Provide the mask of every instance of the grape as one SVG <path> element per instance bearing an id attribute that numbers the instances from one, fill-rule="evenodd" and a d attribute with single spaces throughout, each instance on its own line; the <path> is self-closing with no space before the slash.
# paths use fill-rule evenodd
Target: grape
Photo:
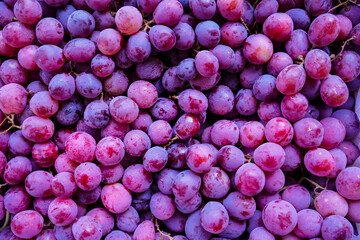
<path id="1" fill-rule="evenodd" d="M 227 145 L 234 145 L 238 142 L 239 136 L 239 129 L 236 124 L 231 121 L 227 120 L 220 120 L 216 122 L 215 122 L 211 129 L 211 139 L 213 143 L 221 147 Z"/>
<path id="2" fill-rule="evenodd" d="M 279 191 L 284 187 L 285 181 L 285 176 L 281 169 L 279 169 L 273 172 L 265 172 L 265 183 L 264 190 L 267 192 L 271 193 L 275 193 Z"/>
<path id="3" fill-rule="evenodd" d="M 265 101 L 269 101 L 273 99 L 277 96 L 279 92 L 277 90 L 275 86 L 276 82 L 276 78 L 271 75 L 268 74 L 264 74 L 266 75 L 259 76 L 255 81 L 253 85 L 253 91 L 254 95 L 258 100 Z"/>
<path id="4" fill-rule="evenodd" d="M 129 209 L 122 213 L 118 214 L 116 214 L 116 226 L 122 231 L 129 233 L 133 233 L 140 222 L 140 218 L 138 213 L 134 207 L 130 206 Z"/>
<path id="5" fill-rule="evenodd" d="M 68 225 L 74 221 L 78 212 L 78 207 L 77 205 L 72 199 L 68 198 L 56 198 L 50 203 L 48 211 L 48 216 L 50 220 L 54 225 L 59 226 L 64 226 Z"/>
<path id="6" fill-rule="evenodd" d="M 189 0 L 189 6 L 192 12 L 197 19 L 206 20 L 210 19 L 215 15 L 216 11 L 216 4 L 215 0 L 208 0 L 210 1 L 204 0 Z"/>
<path id="7" fill-rule="evenodd" d="M 276 193 L 273 194 L 265 192 L 263 192 L 256 196 L 256 202 L 259 208 L 259 209 L 263 210 L 266 205 L 270 202 L 274 200 L 281 200 L 281 198 L 280 194 L 276 192 Z"/>
<path id="8" fill-rule="evenodd" d="M 188 149 L 184 144 L 180 143 L 173 143 L 175 144 L 171 144 L 167 149 L 168 155 L 168 165 L 173 168 L 179 169 L 183 168 L 186 162 L 186 154 Z"/>
<path id="9" fill-rule="evenodd" d="M 265 129 L 265 135 L 266 139 L 270 142 L 276 143 L 282 146 L 288 145 L 291 141 L 293 137 L 294 131 L 290 123 L 284 118 L 277 117 L 272 119 L 266 124 L 264 131 Z"/>
<path id="10" fill-rule="evenodd" d="M 180 20 L 183 14 L 183 8 L 180 2 L 179 2 L 175 0 L 164 0 L 159 3 L 156 7 L 153 13 L 154 21 L 155 19 L 156 24 L 161 25 L 172 26 L 178 23 Z"/>
<path id="11" fill-rule="evenodd" d="M 148 80 L 154 80 L 160 77 L 161 77 L 164 67 L 164 65 L 162 61 L 156 58 L 150 57 L 150 58 L 143 62 L 136 65 L 136 72 L 137 76 L 141 79 Z"/>
<path id="12" fill-rule="evenodd" d="M 290 16 L 284 13 L 273 13 L 265 20 L 263 26 L 263 30 L 264 34 L 274 41 L 283 42 L 290 38 L 291 34 L 293 30 L 293 22 Z"/>
<path id="13" fill-rule="evenodd" d="M 178 78 L 184 81 L 191 80 L 195 78 L 198 74 L 195 65 L 195 60 L 191 58 L 187 58 L 180 62 L 176 69 L 176 74 Z"/>
<path id="14" fill-rule="evenodd" d="M 207 77 L 214 76 L 212 75 L 216 74 L 219 69 L 219 63 L 218 58 L 213 54 L 215 53 L 208 51 L 205 50 L 198 52 L 195 58 L 195 65 L 197 70 L 202 76 Z"/>
<path id="15" fill-rule="evenodd" d="M 222 25 L 220 29 L 221 33 L 221 43 L 222 43 L 229 46 L 233 48 L 237 48 L 241 46 L 241 45 L 247 37 L 248 35 L 246 29 L 241 23 L 237 22 L 226 22 L 226 23 Z"/>
<path id="16" fill-rule="evenodd" d="M 131 123 L 131 127 L 134 129 L 141 130 L 147 133 L 150 125 L 154 122 L 153 121 L 150 114 L 142 110 L 140 110 L 137 118 Z"/>
<path id="17" fill-rule="evenodd" d="M 60 48 L 54 45 L 43 45 L 36 50 L 34 58 L 36 63 L 39 67 L 41 69 L 48 72 L 55 71 L 59 70 L 63 66 L 65 62 L 65 58 L 63 55 L 63 50 Z"/>
<path id="18" fill-rule="evenodd" d="M 201 225 L 206 231 L 211 233 L 216 234 L 223 232 L 225 230 L 229 223 L 229 216 L 227 211 L 224 206 L 220 203 L 218 202 L 210 201 L 205 205 L 201 211 L 200 215 L 200 219 Z"/>
<path id="19" fill-rule="evenodd" d="M 150 29 L 149 33 L 149 37 L 152 44 L 155 48 L 161 51 L 168 51 L 174 47 L 175 46 L 176 38 L 175 33 L 173 30 L 166 26 L 160 25 L 156 25 Z"/>
<path id="20" fill-rule="evenodd" d="M 31 196 L 35 197 L 39 197 L 43 198 L 44 197 L 48 197 L 52 195 L 51 184 L 53 177 L 50 173 L 40 170 L 38 170 L 31 173 L 26 177 L 25 182 L 25 186 L 26 190 Z"/>
<path id="21" fill-rule="evenodd" d="M 37 25 L 36 24 L 35 32 L 37 40 L 42 44 L 48 44 L 59 45 L 62 41 L 64 37 L 64 28 L 61 23 L 57 19 L 48 17 L 50 18 L 45 18 L 39 21 Z"/>
<path id="22" fill-rule="evenodd" d="M 189 214 L 192 213 L 198 209 L 199 209 L 200 206 L 202 202 L 202 198 L 200 193 L 198 191 L 193 197 L 188 200 L 182 200 L 175 197 L 176 208 L 181 212 L 185 214 Z"/>
<path id="23" fill-rule="evenodd" d="M 319 235 L 321 230 L 321 226 L 323 222 L 323 219 L 319 213 L 311 209 L 305 209 L 298 212 L 298 221 L 297 225 L 294 230 L 295 234 L 300 237 L 307 238 L 315 237 Z"/>
<path id="24" fill-rule="evenodd" d="M 92 60 L 96 53 L 96 44 L 91 41 L 87 39 L 83 38 L 76 38 L 71 40 L 64 46 L 63 51 L 64 55 L 66 58 L 68 60 L 76 62 L 87 62 L 91 60 Z"/>
<path id="25" fill-rule="evenodd" d="M 272 102 L 272 101 L 270 102 L 261 102 L 258 107 L 257 112 L 257 113 L 259 117 L 262 121 L 266 122 L 270 120 L 275 117 L 280 117 L 281 115 L 280 105 L 276 102 Z"/>
<path id="26" fill-rule="evenodd" d="M 246 61 L 242 53 L 241 49 L 237 49 L 234 51 L 235 57 L 234 64 L 230 68 L 226 69 L 228 72 L 233 73 L 237 73 L 244 69 L 246 62 Z"/>
<path id="27" fill-rule="evenodd" d="M 111 231 L 105 238 L 105 240 L 114 240 L 118 239 L 131 240 L 131 237 L 127 234 L 123 232 L 118 230 L 113 230 L 115 231 Z"/>
<path id="28" fill-rule="evenodd" d="M 21 132 L 21 130 L 18 130 L 11 134 L 11 135 L 8 141 L 9 150 L 13 153 L 17 155 L 26 155 L 30 153 L 33 143 L 24 138 Z M 2 157 L 0 161 L 2 162 L 3 158 L 5 158 L 5 163 L 6 161 L 6 160 L 5 156 Z M 1 177 L 1 173 L 0 175 Z"/>
<path id="29" fill-rule="evenodd" d="M 325 13 L 329 12 L 332 6 L 332 1 L 328 0 L 316 1 L 306 0 L 304 1 L 305 9 L 311 14 L 309 15 L 315 16 L 315 17 Z"/>
<path id="30" fill-rule="evenodd" d="M 324 149 L 320 148 L 316 148 L 309 151 L 308 151 L 304 157 L 304 162 L 307 170 L 311 172 L 313 174 L 317 176 L 326 176 L 330 174 L 331 174 L 335 167 L 335 161 L 330 152 Z"/>
<path id="31" fill-rule="evenodd" d="M 256 112 L 258 104 L 259 104 L 258 100 L 256 99 L 251 89 L 240 89 L 236 95 L 235 98 L 235 107 L 238 113 L 242 114 L 240 115 L 248 116 L 253 114 Z"/>
<path id="32" fill-rule="evenodd" d="M 70 125 L 74 124 L 79 121 L 81 117 L 81 113 L 84 111 L 84 107 L 82 102 L 80 98 L 76 96 L 72 96 L 70 99 L 64 102 L 60 102 L 58 111 L 56 114 L 56 120 L 60 123 L 64 125 Z"/>
<path id="33" fill-rule="evenodd" d="M 348 141 L 343 141 L 345 142 L 339 143 L 341 144 L 337 147 L 345 153 L 347 160 L 347 164 L 353 164 L 360 154 L 360 152 L 357 146 L 355 146 L 352 142 Z"/>
<path id="34" fill-rule="evenodd" d="M 1 64 L 0 71 L 0 75 L 2 79 L 5 84 L 14 83 L 21 84 L 19 85 L 24 85 L 27 81 L 28 76 L 28 72 L 24 69 L 22 67 L 18 61 L 14 59 L 10 59 L 5 61 Z"/>
<path id="35" fill-rule="evenodd" d="M 299 8 L 295 8 L 287 11 L 285 12 L 292 18 L 294 25 L 294 29 L 306 29 L 309 27 L 310 23 L 310 17 L 308 13 L 308 12 L 303 9 Z"/>
<path id="36" fill-rule="evenodd" d="M 346 131 L 346 139 L 350 139 L 352 138 L 358 133 L 359 129 L 359 120 L 355 113 L 350 110 L 345 109 L 341 109 L 334 112 L 331 116 L 338 119 L 342 122 L 345 127 Z"/>
<path id="37" fill-rule="evenodd" d="M 255 213 L 256 207 L 256 203 L 253 197 L 249 196 L 246 196 L 239 192 L 231 192 L 224 198 L 223 203 L 224 207 L 228 210 L 229 216 L 235 218 L 233 219 L 241 220 L 245 220 L 251 218 Z"/>
<path id="38" fill-rule="evenodd" d="M 40 117 L 49 117 L 55 114 L 58 110 L 59 105 L 57 100 L 53 99 L 48 91 L 42 91 L 37 93 L 30 99 L 29 105 L 31 110 L 31 111 Z"/>
<path id="39" fill-rule="evenodd" d="M 236 147 L 229 145 L 227 145 L 222 147 L 219 151 L 217 155 L 217 160 L 221 167 L 225 170 L 229 172 L 234 172 L 242 165 L 243 165 L 245 160 L 244 155 L 242 151 Z"/>
<path id="40" fill-rule="evenodd" d="M 212 167 L 209 172 L 205 173 L 202 177 L 202 184 L 201 191 L 204 196 L 214 199 L 219 199 L 225 196 L 229 190 L 230 188 L 230 180 L 228 175 L 220 168 L 216 167 Z"/>
<path id="41" fill-rule="evenodd" d="M 200 127 L 200 123 L 198 118 L 195 115 L 191 114 L 184 114 L 177 120 L 174 127 L 174 131 L 177 136 L 181 139 L 183 140 L 187 140 L 194 136 L 198 131 Z"/>
<path id="42" fill-rule="evenodd" d="M 285 152 L 281 146 L 275 143 L 265 143 L 256 148 L 256 149 L 254 153 L 254 162 L 265 171 L 269 172 L 273 172 L 281 168 L 285 160 Z"/>
<path id="43" fill-rule="evenodd" d="M 173 193 L 172 186 L 173 188 L 175 178 L 179 172 L 180 171 L 169 168 L 164 168 L 159 174 L 157 178 L 157 186 L 162 193 L 165 194 L 170 195 Z"/>
<path id="44" fill-rule="evenodd" d="M 86 4 L 91 8 L 97 11 L 103 11 L 110 5 L 111 1 L 107 0 L 106 1 L 92 0 L 85 0 Z"/>
<path id="45" fill-rule="evenodd" d="M 247 222 L 248 222 L 247 232 L 251 233 L 253 229 L 260 227 L 264 227 L 264 225 L 262 219 L 262 212 L 260 210 L 256 210 L 254 214 L 251 218 L 249 218 Z"/>
<path id="46" fill-rule="evenodd" d="M 58 7 L 66 5 L 68 2 L 68 0 L 44 0 L 46 4 L 47 4 L 54 7 Z"/>
<path id="47" fill-rule="evenodd" d="M 309 77 L 313 78 L 314 79 L 322 79 L 329 75 L 331 68 L 331 61 L 329 55 L 327 54 L 323 51 L 319 49 L 314 49 L 310 51 L 306 54 L 305 61 L 305 69 Z"/>
<path id="48" fill-rule="evenodd" d="M 136 3 L 136 4 L 141 11 L 145 13 L 149 13 L 153 12 L 156 7 L 161 0 L 137 0 Z"/>
<path id="49" fill-rule="evenodd" d="M 235 54 L 233 50 L 229 46 L 223 45 L 219 45 L 214 48 L 210 50 L 215 56 L 218 59 L 219 63 L 219 69 L 227 69 L 233 66 L 235 62 Z"/>
<path id="50" fill-rule="evenodd" d="M 263 0 L 259 2 L 259 3 L 256 7 L 253 14 L 256 22 L 260 23 L 264 23 L 267 18 L 274 13 L 276 13 L 277 12 L 279 8 L 279 4 L 277 1 L 271 0 Z"/>
<path id="51" fill-rule="evenodd" d="M 168 219 L 174 214 L 175 210 L 175 204 L 173 199 L 169 196 L 163 194 L 159 192 L 153 194 L 150 201 L 150 209 L 152 214 L 158 219 L 162 220 L 166 220 Z"/>
<path id="52" fill-rule="evenodd" d="M 144 155 L 146 151 L 150 148 L 151 144 L 151 141 L 147 134 L 140 130 L 132 130 L 126 134 L 124 139 L 124 143 L 126 152 L 132 156 L 136 156 L 136 157 Z"/>
<path id="53" fill-rule="evenodd" d="M 129 87 L 127 93 L 128 97 L 135 101 L 136 104 L 141 108 L 149 108 L 154 105 L 157 99 L 158 95 L 158 93 L 154 85 L 146 81 L 142 80 L 140 80 L 133 82 Z"/>
<path id="54" fill-rule="evenodd" d="M 209 110 L 213 113 L 219 115 L 225 115 L 231 111 L 233 109 L 234 105 L 234 95 L 229 87 L 225 85 L 219 85 L 212 89 L 212 90 L 208 98 L 209 106 Z"/>
<path id="55" fill-rule="evenodd" d="M 271 232 L 275 234 L 283 236 L 291 232 L 296 226 L 298 218 L 295 208 L 288 202 L 283 200 L 275 200 L 267 204 L 262 213 L 262 218 L 267 229 Z"/>
<path id="56" fill-rule="evenodd" d="M 6 182 L 12 185 L 16 185 L 22 183 L 25 179 L 31 172 L 32 170 L 32 166 L 30 161 L 28 158 L 21 156 L 17 156 L 13 158 L 7 163 L 5 168 L 3 177 L 5 181 Z"/>
<path id="57" fill-rule="evenodd" d="M 18 48 L 15 48 L 11 46 L 6 43 L 3 35 L 3 31 L 0 31 L 0 54 L 9 57 L 15 57 L 17 54 L 19 50 Z"/>
<path id="58" fill-rule="evenodd" d="M 360 173 L 360 168 L 356 167 L 348 167 L 340 172 L 336 179 L 336 188 L 339 194 L 346 198 L 350 200 L 359 200 L 360 198 L 359 194 L 358 183 L 360 182 L 359 171 Z"/>
<path id="59" fill-rule="evenodd" d="M 96 190 L 90 191 L 84 191 L 78 188 L 74 195 L 73 194 L 74 199 L 78 204 L 82 204 L 86 205 L 94 203 L 100 198 L 101 192 L 101 188 L 100 186 L 95 189 Z"/>
<path id="60" fill-rule="evenodd" d="M 167 151 L 164 148 L 156 146 L 151 148 L 145 153 L 145 154 L 143 158 L 143 165 L 145 170 L 149 172 L 158 172 L 165 167 L 166 163 L 167 163 L 168 157 Z"/>
<path id="61" fill-rule="evenodd" d="M 272 75 L 276 77 L 277 77 L 280 72 L 286 67 L 292 64 L 293 62 L 293 61 L 289 55 L 283 52 L 277 52 L 276 54 L 275 52 L 269 61 L 267 67 L 267 71 Z"/>
<path id="62" fill-rule="evenodd" d="M 122 46 L 123 40 L 121 34 L 117 31 L 111 28 L 107 28 L 107 29 L 102 30 L 99 34 L 97 41 L 97 46 L 102 53 L 106 55 L 113 55 L 119 52 Z"/>
<path id="63" fill-rule="evenodd" d="M 329 190 L 324 190 L 315 198 L 314 203 L 315 208 L 318 213 L 322 215 L 325 218 L 331 215 L 337 215 L 345 217 L 348 212 L 348 204 L 344 198 L 342 197 L 336 192 Z M 337 205 L 332 205 L 335 204 Z"/>
<path id="64" fill-rule="evenodd" d="M 243 47 L 243 53 L 245 57 L 249 62 L 253 64 L 260 65 L 265 63 L 270 59 L 273 54 L 273 45 L 270 39 L 266 36 L 262 34 L 254 34 L 247 37 L 245 41 Z"/>
<path id="65" fill-rule="evenodd" d="M 119 183 L 114 183 L 112 184 L 106 185 L 102 188 L 101 195 L 101 199 L 103 204 L 106 208 L 108 210 L 113 213 L 122 213 L 126 211 L 130 206 L 132 199 L 131 195 L 128 189 L 121 184 Z M 118 199 L 122 199 L 121 203 L 120 201 L 119 203 Z"/>
<path id="66" fill-rule="evenodd" d="M 217 154 L 211 146 L 213 145 L 201 144 L 195 144 L 190 146 L 187 152 L 187 157 L 186 162 L 189 168 L 193 171 L 197 173 L 204 173 L 209 171 L 214 164 L 215 166 L 216 158 L 216 154 Z"/>
<path id="67" fill-rule="evenodd" d="M 285 43 L 286 52 L 290 55 L 290 57 L 296 60 L 305 57 L 308 52 L 310 48 L 310 44 L 309 42 L 307 33 L 303 30 L 302 29 L 298 29 L 293 31 L 291 35 L 289 40 Z"/>
<path id="68" fill-rule="evenodd" d="M 89 216 L 81 216 L 72 226 L 72 232 L 74 236 L 75 240 L 78 240 L 86 238 L 90 240 L 96 240 L 101 239 L 102 235 L 103 234 L 101 225 L 99 221 L 93 217 Z"/>
<path id="69" fill-rule="evenodd" d="M 146 171 L 142 164 L 134 164 L 136 165 L 132 165 L 125 169 L 125 170 L 122 181 L 125 187 L 129 189 L 130 191 L 135 192 L 144 192 L 149 188 L 152 183 L 152 175 L 150 172 Z"/>
<path id="70" fill-rule="evenodd" d="M 190 239 L 208 239 L 211 237 L 211 233 L 208 232 L 204 229 L 203 228 L 201 224 L 201 210 L 198 210 L 189 216 L 186 222 L 185 227 L 185 233 L 189 240 Z"/>
<path id="71" fill-rule="evenodd" d="M 324 129 L 324 136 L 322 142 L 320 146 L 326 149 L 331 149 L 337 147 L 344 140 L 346 132 L 346 130 L 343 124 L 340 120 L 337 119 L 332 117 L 328 117 L 321 120 L 320 123 L 323 125 Z"/>
<path id="72" fill-rule="evenodd" d="M 275 240 L 275 238 L 273 234 L 272 234 L 263 227 L 255 227 L 250 233 L 249 240 Z"/>
<path id="73" fill-rule="evenodd" d="M 4 43 L 14 48 L 21 48 L 26 46 L 29 45 L 34 42 L 35 38 L 35 33 L 33 28 L 29 25 L 19 22 L 13 22 L 9 23 L 3 28 L 2 35 Z"/>
<path id="74" fill-rule="evenodd" d="M 351 51 L 345 51 L 341 53 L 339 57 L 334 60 L 333 69 L 334 73 L 337 75 L 346 82 L 348 82 L 354 80 L 360 73 L 360 55 L 355 52 Z"/>
<path id="75" fill-rule="evenodd" d="M 230 21 L 238 21 L 241 17 L 243 13 L 244 9 L 244 1 L 242 0 L 218 0 L 217 3 L 217 7 L 220 14 L 226 19 Z"/>
<path id="76" fill-rule="evenodd" d="M 52 98 L 62 101 L 70 99 L 73 94 L 74 94 L 75 90 L 75 80 L 70 74 L 64 73 L 60 73 L 62 74 L 56 74 L 51 80 L 48 86 L 49 88 L 49 92 Z"/>
<path id="77" fill-rule="evenodd" d="M 3 113 L 8 114 L 13 114 L 11 113 L 18 114 L 22 112 L 23 112 L 26 106 L 27 98 L 27 93 L 24 87 L 16 83 L 10 83 L 3 86 L 0 89 L 0 108 Z"/>
<path id="78" fill-rule="evenodd" d="M 94 208 L 85 215 L 87 216 L 94 217 L 100 223 L 102 231 L 102 235 L 104 236 L 111 232 L 114 227 L 115 223 L 115 222 L 114 218 L 112 214 L 106 210 L 102 208 Z"/>
<path id="79" fill-rule="evenodd" d="M 264 127 L 261 123 L 254 121 L 250 121 L 246 123 L 240 128 L 240 142 L 243 146 L 251 148 L 254 148 L 258 146 L 265 140 L 265 136 Z"/>
<path id="80" fill-rule="evenodd" d="M 208 90 L 214 87 L 219 81 L 221 76 L 220 72 L 218 72 L 212 76 L 208 77 L 205 77 L 199 74 L 199 75 L 192 80 L 189 81 L 192 88 L 197 89 L 195 90 L 203 91 Z M 182 81 L 181 82 L 184 86 L 184 82 Z M 181 89 L 183 87 L 182 85 Z"/>
<path id="81" fill-rule="evenodd" d="M 309 28 L 308 34 L 309 40 L 311 43 L 319 47 L 322 47 L 328 45 L 334 41 L 337 37 L 340 31 L 340 26 L 339 19 L 334 15 L 330 13 L 324 13 L 326 14 L 322 14 L 316 18 L 315 19 L 311 24 Z M 326 34 L 323 33 L 326 31 Z"/>
<path id="82" fill-rule="evenodd" d="M 181 172 L 175 177 L 174 182 L 172 189 L 174 195 L 176 200 L 180 200 L 185 201 L 192 199 L 196 195 L 200 188 L 201 181 L 201 177 L 197 174 L 193 172 L 190 170 L 186 170 Z"/>
<path id="83" fill-rule="evenodd" d="M 281 111 L 285 118 L 290 121 L 293 122 L 297 121 L 305 117 L 309 109 L 309 105 L 308 101 L 305 96 L 300 93 L 298 93 L 291 96 L 285 96 L 282 101 L 281 104 Z"/>
<path id="84" fill-rule="evenodd" d="M 17 185 L 19 186 L 14 186 L 9 189 L 8 190 L 4 195 L 3 200 L 3 206 L 6 210 L 7 211 L 12 214 L 16 214 L 27 209 L 29 206 L 31 202 L 31 196 L 28 194 L 23 186 Z"/>
<path id="85" fill-rule="evenodd" d="M 94 18 L 96 23 L 95 30 L 101 31 L 106 29 L 109 28 L 113 28 L 115 24 L 115 19 L 110 10 L 105 10 L 103 11 L 96 11 L 92 14 Z"/>
<path id="86" fill-rule="evenodd" d="M 63 226 L 54 226 L 54 234 L 56 238 L 68 240 L 74 240 L 74 238 L 72 232 L 72 225 L 68 225 L 70 226 L 61 227 Z"/>
<path id="87" fill-rule="evenodd" d="M 81 189 L 86 191 L 90 191 L 95 189 L 100 184 L 102 175 L 101 170 L 97 165 L 93 163 L 85 162 L 86 163 L 82 163 L 75 169 L 74 174 L 74 178 L 77 186 Z"/>
<path id="88" fill-rule="evenodd" d="M 172 130 L 171 125 L 167 122 L 163 120 L 158 120 L 150 124 L 148 131 L 148 134 L 153 144 L 162 145 L 167 143 L 170 141 L 172 134 Z"/>
<path id="89" fill-rule="evenodd" d="M 56 13 L 56 19 L 60 22 L 63 27 L 65 32 L 67 32 L 67 23 L 68 17 L 77 9 L 72 5 L 67 5 L 63 8 L 59 8 Z"/>
<path id="90" fill-rule="evenodd" d="M 27 70 L 29 70 L 34 71 L 39 69 L 35 61 L 35 53 L 36 51 L 39 47 L 35 45 L 29 45 L 19 50 L 18 55 L 18 61 L 21 66 Z M 12 67 L 16 67 L 17 68 L 11 70 L 16 71 L 17 71 L 16 77 L 18 78 L 22 78 L 24 74 L 23 72 L 25 72 L 25 76 L 28 73 L 25 71 L 21 71 L 21 68 L 15 64 L 13 65 L 7 66 L 8 69 Z M 15 63 L 15 61 L 8 60 L 3 63 L 5 67 L 5 62 L 11 62 Z M 2 80 L 6 82 L 6 77 L 2 76 Z M 12 81 L 15 76 L 11 77 L 13 78 L 7 80 L 7 82 Z M 22 84 L 21 81 L 18 80 L 14 82 L 16 82 Z M 11 76 L 14 72 L 7 73 Z M 4 67 L 4 71 L 6 72 L 6 68 Z"/>
<path id="91" fill-rule="evenodd" d="M 309 207 L 311 202 L 311 197 L 309 191 L 304 187 L 298 184 L 294 184 L 286 188 L 282 194 L 282 199 L 292 204 L 297 211 L 300 211 Z"/>
<path id="92" fill-rule="evenodd" d="M 341 41 L 346 39 L 349 35 L 350 33 L 350 37 L 352 36 L 354 31 L 357 31 L 355 30 L 352 31 L 352 23 L 349 18 L 341 14 L 337 14 L 336 17 L 339 19 L 340 23 L 340 30 L 339 34 L 336 39 L 336 41 Z M 356 25 L 355 28 L 353 29 L 356 29 Z"/>
<path id="93" fill-rule="evenodd" d="M 354 235 L 354 230 L 351 224 L 348 220 L 343 217 L 337 215 L 333 215 L 324 219 L 321 229 L 321 233 L 325 240 L 326 239 L 334 239 L 338 238 L 351 239 Z"/>
<path id="94" fill-rule="evenodd" d="M 143 32 L 138 32 L 130 37 L 126 46 L 126 52 L 127 56 L 131 61 L 136 62 L 142 62 L 146 60 L 149 56 L 151 51 L 151 46 L 150 39 L 147 33 Z"/>
<path id="95" fill-rule="evenodd" d="M 58 197 L 66 198 L 72 196 L 75 192 L 77 188 L 73 174 L 69 172 L 61 172 L 54 176 L 52 180 L 51 185 L 51 189 L 53 194 Z"/>
<path id="96" fill-rule="evenodd" d="M 99 54 L 98 54 L 92 59 L 91 63 L 91 67 L 92 71 L 96 76 L 101 77 L 106 77 L 110 76 L 113 72 L 115 68 L 115 63 L 111 57 L 105 55 Z"/>
<path id="97" fill-rule="evenodd" d="M 94 31 L 95 27 L 95 20 L 93 16 L 89 13 L 83 10 L 77 10 L 72 13 L 68 18 L 67 23 L 67 27 L 69 32 L 71 36 L 76 37 L 85 38 L 87 37 Z"/>
<path id="98" fill-rule="evenodd" d="M 19 213 L 15 215 L 11 221 L 11 230 L 14 234 L 16 236 L 20 238 L 31 238 L 37 236 L 41 231 L 43 227 L 44 220 L 42 216 L 37 212 L 32 210 L 27 210 Z"/>
<path id="99" fill-rule="evenodd" d="M 219 25 L 216 22 L 209 20 L 198 23 L 195 29 L 195 31 L 196 37 L 200 45 L 207 48 L 212 48 L 219 44 L 221 38 L 221 34 Z"/>
<path id="100" fill-rule="evenodd" d="M 248 196 L 252 196 L 256 195 L 262 191 L 264 187 L 265 183 L 265 177 L 264 173 L 259 167 L 252 163 L 248 163 L 243 165 L 237 170 L 235 177 L 235 184 L 239 191 L 243 194 Z"/>
<path id="101" fill-rule="evenodd" d="M 179 23 L 173 28 L 176 38 L 175 48 L 179 49 L 180 50 L 188 50 L 192 47 L 195 42 L 195 33 L 193 29 L 189 24 L 185 23 Z"/>
<path id="102" fill-rule="evenodd" d="M 0 26 L 4 27 L 7 24 L 11 22 L 12 22 L 12 18 L 14 17 L 14 13 L 10 6 L 5 3 L 6 2 L 1 2 L 0 5 L 0 20 Z M 37 11 L 35 15 L 39 13 L 39 11 Z"/>
<path id="103" fill-rule="evenodd" d="M 155 239 L 155 228 L 154 224 L 150 221 L 148 220 L 146 220 L 144 221 L 138 225 L 134 232 L 133 237 L 134 240 L 140 240 L 151 239 Z"/>

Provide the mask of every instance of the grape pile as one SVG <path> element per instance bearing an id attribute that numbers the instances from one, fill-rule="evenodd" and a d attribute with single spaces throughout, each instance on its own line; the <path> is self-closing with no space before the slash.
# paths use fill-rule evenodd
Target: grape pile
<path id="1" fill-rule="evenodd" d="M 0 240 L 226 240 L 233 239 L 246 240 L 353 240 L 360 239 L 360 131 L 358 91 L 360 87 L 360 0 L 226 0 L 1 0 L 0 8 Z"/>

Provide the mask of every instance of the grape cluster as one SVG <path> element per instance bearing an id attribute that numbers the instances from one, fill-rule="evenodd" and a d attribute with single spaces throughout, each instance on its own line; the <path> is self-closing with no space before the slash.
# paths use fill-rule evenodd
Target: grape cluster
<path id="1" fill-rule="evenodd" d="M 360 239 L 360 125 L 357 95 L 360 84 L 360 2 L 356 0 L 337 1 L 329 0 L 2 0 L 0 7 L 0 240 L 7 240 L 222 240 L 234 239 L 267 240 L 351 240 Z"/>

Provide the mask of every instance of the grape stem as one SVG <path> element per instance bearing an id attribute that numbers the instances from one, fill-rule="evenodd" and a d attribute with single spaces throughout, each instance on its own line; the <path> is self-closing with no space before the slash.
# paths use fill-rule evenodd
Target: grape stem
<path id="1" fill-rule="evenodd" d="M 0 231 L 1 231 L 9 224 L 10 218 L 10 213 L 7 211 L 6 210 L 5 220 L 2 226 L 1 225 Z"/>
<path id="2" fill-rule="evenodd" d="M 155 225 L 157 229 L 157 230 L 160 234 L 161 235 L 159 239 L 162 240 L 166 239 L 164 238 L 166 237 L 171 240 L 175 239 L 169 234 L 165 233 L 162 231 L 161 231 L 158 223 L 158 219 L 156 217 L 155 219 Z"/>
<path id="3" fill-rule="evenodd" d="M 72 61 L 69 61 L 69 63 L 70 73 L 76 76 L 78 75 L 73 68 L 72 63 Z"/>
<path id="4" fill-rule="evenodd" d="M 342 5 L 347 5 L 348 2 L 350 2 L 354 4 L 356 4 L 356 1 L 348 0 L 344 1 L 346 2 L 341 2 L 337 5 L 330 9 L 328 12 L 329 13 L 338 8 L 339 7 L 344 6 Z"/>
<path id="5" fill-rule="evenodd" d="M 320 185 L 314 181 L 309 179 L 310 178 L 304 177 L 302 177 L 298 182 L 298 184 L 301 184 L 302 181 L 305 180 L 309 182 L 316 187 L 313 190 L 316 196 L 317 195 L 320 193 L 316 191 L 319 189 L 322 190 L 326 190 L 328 181 L 327 179 L 326 186 L 324 187 Z"/>
<path id="6" fill-rule="evenodd" d="M 249 155 L 251 154 L 247 154 L 243 156 L 245 157 L 245 162 L 249 163 L 252 162 L 253 158 Z"/>
<path id="7" fill-rule="evenodd" d="M 21 129 L 21 126 L 15 125 L 14 119 L 15 115 L 13 114 L 9 115 L 11 116 L 7 115 L 6 118 L 9 122 L 10 124 L 11 122 L 11 126 L 9 128 L 2 132 L 0 134 L 4 134 L 9 131 L 13 128 L 15 127 L 16 128 Z"/>
<path id="8" fill-rule="evenodd" d="M 154 19 L 153 19 L 149 21 L 148 21 L 144 19 L 144 27 L 142 31 L 146 32 L 146 31 L 151 29 L 151 25 L 156 22 L 155 21 Z"/>
<path id="9" fill-rule="evenodd" d="M 240 18 L 241 23 L 242 23 L 248 32 L 249 33 L 251 33 L 250 30 L 243 19 L 244 18 Z"/>
<path id="10" fill-rule="evenodd" d="M 176 136 L 172 138 L 169 142 L 170 143 L 168 143 L 162 148 L 167 149 L 167 147 L 169 147 L 175 140 L 179 139 L 178 135 L 176 135 Z"/>
<path id="11" fill-rule="evenodd" d="M 103 91 L 102 93 L 101 91 L 100 99 L 98 100 L 103 101 L 104 95 Z"/>
<path id="12" fill-rule="evenodd" d="M 336 60 L 337 58 L 341 57 L 341 55 L 344 50 L 346 45 L 350 43 L 349 42 L 356 39 L 356 37 L 354 36 L 350 38 L 345 41 L 344 42 L 342 46 L 340 51 L 335 58 L 332 59 L 332 61 Z"/>
<path id="13" fill-rule="evenodd" d="M 173 95 L 168 97 L 170 99 L 178 99 L 178 96 L 177 95 Z"/>

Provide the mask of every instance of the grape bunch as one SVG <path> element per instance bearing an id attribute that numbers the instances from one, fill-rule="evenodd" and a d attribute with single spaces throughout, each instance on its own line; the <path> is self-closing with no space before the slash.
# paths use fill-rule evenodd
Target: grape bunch
<path id="1" fill-rule="evenodd" d="M 360 0 L 41 0 L 1 0 L 0 5 L 0 240 L 228 240 L 233 239 L 246 240 L 360 240 L 360 95 Z"/>

